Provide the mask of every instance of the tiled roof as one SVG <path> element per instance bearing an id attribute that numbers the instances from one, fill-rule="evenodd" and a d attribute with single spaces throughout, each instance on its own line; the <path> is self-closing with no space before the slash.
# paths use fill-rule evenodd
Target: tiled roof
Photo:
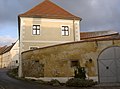
<path id="1" fill-rule="evenodd" d="M 8 46 L 4 46 L 0 48 L 0 55 L 3 54 L 3 53 L 7 47 Z"/>
<path id="2" fill-rule="evenodd" d="M 23 17 L 35 17 L 50 18 L 55 18 L 58 19 L 56 18 L 61 19 L 76 19 L 81 20 L 81 18 L 76 16 L 72 14 L 60 7 L 49 0 L 46 0 L 36 6 L 34 7 L 30 10 L 18 16 Z"/>
<path id="3" fill-rule="evenodd" d="M 7 47 L 6 48 L 3 53 L 9 52 L 11 50 L 15 43 L 13 43 L 13 44 Z"/>
<path id="4" fill-rule="evenodd" d="M 83 39 L 90 39 L 95 38 L 93 39 L 97 38 L 95 39 L 104 38 L 108 38 L 115 35 L 119 35 L 119 33 L 114 31 L 97 31 L 93 32 L 81 32 L 80 34 L 80 38 Z"/>
<path id="5" fill-rule="evenodd" d="M 16 43 L 11 44 L 13 45 L 8 46 L 4 46 L 0 48 L 0 55 L 1 55 L 10 51 L 14 45 Z"/>

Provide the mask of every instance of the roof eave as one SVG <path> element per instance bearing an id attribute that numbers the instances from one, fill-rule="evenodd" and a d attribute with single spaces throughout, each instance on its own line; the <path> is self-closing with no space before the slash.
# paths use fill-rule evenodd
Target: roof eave
<path id="1" fill-rule="evenodd" d="M 76 20 L 80 20 L 81 22 L 82 18 L 78 17 L 68 17 L 56 16 L 52 16 L 40 15 L 42 16 L 38 15 L 24 15 L 22 14 L 17 17 L 22 17 L 35 18 L 43 18 L 56 19 L 65 19 Z"/>

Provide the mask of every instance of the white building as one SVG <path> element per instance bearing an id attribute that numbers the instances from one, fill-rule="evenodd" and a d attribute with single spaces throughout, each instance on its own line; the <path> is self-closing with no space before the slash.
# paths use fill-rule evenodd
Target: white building
<path id="1" fill-rule="evenodd" d="M 17 41 L 11 45 L 9 46 L 5 46 L 0 48 L 0 68 L 14 68 L 19 66 L 19 40 Z"/>

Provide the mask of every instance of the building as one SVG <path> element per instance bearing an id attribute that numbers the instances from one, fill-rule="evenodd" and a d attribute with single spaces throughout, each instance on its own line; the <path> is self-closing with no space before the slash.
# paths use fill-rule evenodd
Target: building
<path id="1" fill-rule="evenodd" d="M 62 8 L 55 4 L 49 0 L 44 0 L 43 2 L 34 7 L 30 10 L 18 16 L 19 30 L 20 47 L 20 51 L 22 52 L 30 49 L 34 49 L 39 48 L 56 44 L 64 43 L 68 42 L 79 41 L 80 39 L 80 21 L 82 20 L 81 18 L 74 15 L 73 15 Z"/>
<path id="2" fill-rule="evenodd" d="M 19 65 L 19 41 L 16 41 L 16 42 L 9 46 L 4 46 L 0 48 L 0 68 L 9 68 L 9 69 L 18 67 Z"/>
<path id="3" fill-rule="evenodd" d="M 3 59 L 2 55 L 4 51 L 6 48 L 6 46 L 4 46 L 0 48 L 0 68 L 3 68 L 2 58 Z"/>
<path id="4" fill-rule="evenodd" d="M 81 18 L 74 15 L 60 7 L 49 0 L 44 0 L 43 2 L 34 7 L 30 10 L 18 16 L 19 32 L 20 50 L 20 54 L 24 51 L 28 50 L 32 49 L 31 50 L 35 49 L 49 46 L 62 43 L 72 42 L 76 41 L 80 41 L 80 21 L 82 20 Z M 20 70 L 22 70 L 21 67 L 22 65 L 20 60 Z M 21 77 L 22 75 L 22 73 L 18 73 L 20 74 Z M 20 56 L 21 58 L 21 55 Z"/>
<path id="5" fill-rule="evenodd" d="M 20 59 L 19 74 L 20 78 L 22 76 L 30 78 L 40 78 L 41 80 L 41 77 L 46 78 L 65 78 L 73 77 L 76 66 L 80 65 L 80 66 L 85 68 L 87 73 L 88 77 L 98 81 L 102 83 L 105 82 L 120 82 L 120 76 L 119 78 L 120 72 L 120 55 L 120 36 L 118 32 L 109 31 L 89 32 L 81 32 L 80 34 L 80 24 L 81 18 L 78 17 L 71 14 L 55 4 L 48 0 L 45 0 L 45 1 L 23 14 L 19 15 L 18 19 L 19 27 L 20 52 Z"/>

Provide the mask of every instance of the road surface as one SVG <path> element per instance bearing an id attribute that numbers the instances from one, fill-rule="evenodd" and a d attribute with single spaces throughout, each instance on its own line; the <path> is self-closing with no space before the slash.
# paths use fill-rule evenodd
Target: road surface
<path id="1" fill-rule="evenodd" d="M 0 69 L 0 89 L 120 89 L 120 86 L 99 86 L 95 87 L 81 88 L 75 87 L 77 88 L 73 87 L 64 87 L 66 86 L 55 87 L 48 85 L 41 85 L 37 83 L 33 82 L 31 82 L 20 80 L 15 79 L 8 76 L 7 76 L 6 72 L 7 74 L 7 70 L 5 69 Z"/>
<path id="2" fill-rule="evenodd" d="M 7 72 L 7 70 L 5 69 L 0 69 L 0 89 L 57 89 L 55 87 L 42 85 L 39 84 L 34 82 L 29 82 L 21 80 L 18 80 L 10 77 L 6 74 Z"/>

